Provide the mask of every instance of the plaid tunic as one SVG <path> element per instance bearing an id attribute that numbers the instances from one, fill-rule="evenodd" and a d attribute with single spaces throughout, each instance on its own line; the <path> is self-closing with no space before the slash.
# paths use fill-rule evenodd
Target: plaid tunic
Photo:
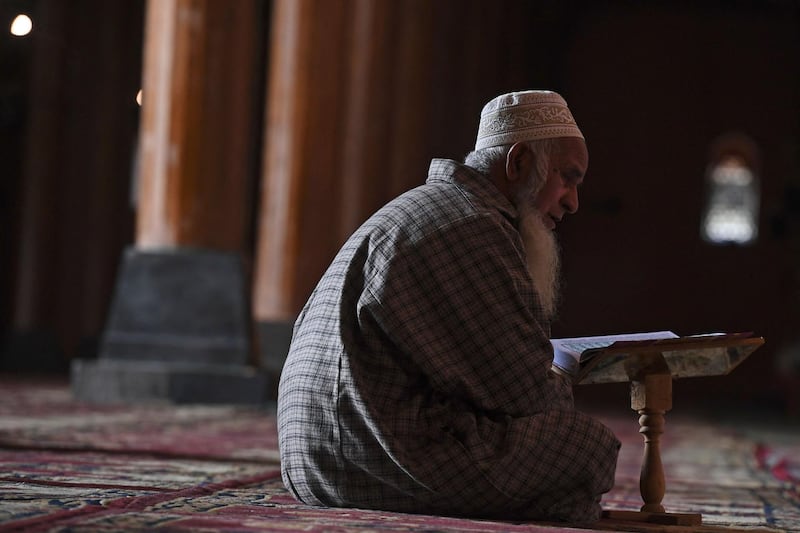
<path id="1" fill-rule="evenodd" d="M 619 442 L 605 426 L 574 410 L 570 385 L 550 371 L 552 356 L 548 326 L 528 273 L 513 206 L 485 177 L 452 160 L 433 160 L 426 184 L 402 195 L 378 211 L 343 246 L 297 319 L 291 346 L 279 385 L 278 426 L 283 480 L 298 500 L 314 505 L 368 508 L 434 514 L 583 521 L 598 518 L 600 495 L 612 488 Z"/>

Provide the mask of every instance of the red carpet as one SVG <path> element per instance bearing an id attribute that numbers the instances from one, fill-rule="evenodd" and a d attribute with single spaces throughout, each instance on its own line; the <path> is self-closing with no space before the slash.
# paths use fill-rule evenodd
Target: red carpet
<path id="1" fill-rule="evenodd" d="M 7 379 L 0 383 L 0 531 L 69 531 L 92 532 L 129 531 L 321 531 L 534 532 L 587 531 L 558 524 L 501 522 L 347 509 L 320 509 L 303 506 L 289 497 L 280 479 L 273 410 L 222 406 L 95 407 L 73 402 L 66 383 L 16 383 Z M 643 531 L 720 531 L 737 530 L 800 531 L 800 433 L 796 430 L 733 429 L 668 414 L 662 452 L 667 478 L 667 493 L 663 503 L 671 512 L 703 513 L 703 526 L 693 528 L 601 521 L 590 526 L 594 530 Z M 635 415 L 622 409 L 620 413 L 601 417 L 623 440 L 615 489 L 603 499 L 606 509 L 637 510 L 641 503 L 637 486 L 642 447 Z"/>

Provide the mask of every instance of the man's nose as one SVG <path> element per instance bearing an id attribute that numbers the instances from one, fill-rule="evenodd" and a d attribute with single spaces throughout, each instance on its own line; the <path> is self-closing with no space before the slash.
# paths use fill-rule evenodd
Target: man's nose
<path id="1" fill-rule="evenodd" d="M 576 187 L 570 187 L 567 191 L 562 198 L 562 206 L 568 214 L 573 214 L 577 211 L 579 206 L 578 191 Z"/>

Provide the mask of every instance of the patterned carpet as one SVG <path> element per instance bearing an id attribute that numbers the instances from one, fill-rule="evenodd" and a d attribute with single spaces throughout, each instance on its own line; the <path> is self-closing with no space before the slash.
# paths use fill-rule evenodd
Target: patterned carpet
<path id="1" fill-rule="evenodd" d="M 88 532 L 135 531 L 302 531 L 313 532 L 414 531 L 437 532 L 584 532 L 588 530 L 657 532 L 716 531 L 800 531 L 800 432 L 797 428 L 765 429 L 755 424 L 742 429 L 669 415 L 661 450 L 667 477 L 667 493 L 663 502 L 669 511 L 703 514 L 703 526 L 689 527 L 621 522 L 606 519 L 586 527 L 539 523 L 517 523 L 358 510 L 309 508 L 290 498 L 280 479 L 274 410 L 221 406 L 96 407 L 75 403 L 65 382 L 24 382 L 7 379 L 0 381 L 0 531 L 65 531 Z M 600 416 L 623 441 L 615 489 L 604 498 L 605 509 L 636 510 L 641 504 L 638 483 L 642 446 L 635 416 L 623 407 L 619 413 Z"/>

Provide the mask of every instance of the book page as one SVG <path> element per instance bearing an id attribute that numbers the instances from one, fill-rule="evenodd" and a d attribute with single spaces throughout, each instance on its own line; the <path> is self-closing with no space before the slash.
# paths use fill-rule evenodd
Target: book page
<path id="1" fill-rule="evenodd" d="M 608 347 L 618 341 L 634 341 L 678 338 L 679 336 L 671 331 L 650 332 L 583 337 L 551 339 L 554 350 L 554 360 L 553 364 L 562 370 L 572 374 L 577 373 L 579 365 L 591 356 L 596 350 Z"/>

